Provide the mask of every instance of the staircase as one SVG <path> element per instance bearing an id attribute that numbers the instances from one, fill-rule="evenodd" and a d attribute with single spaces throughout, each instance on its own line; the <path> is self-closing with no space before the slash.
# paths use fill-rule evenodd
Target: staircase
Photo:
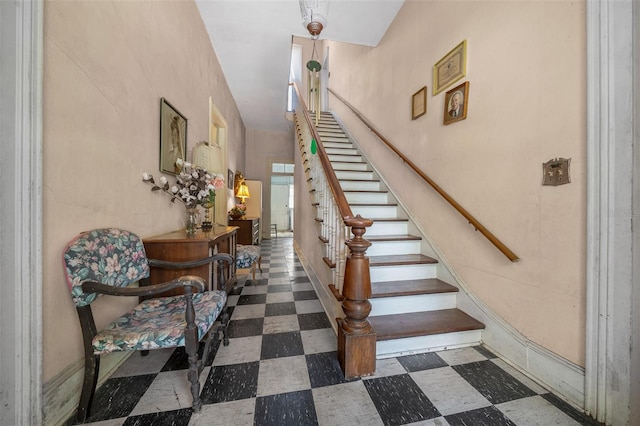
<path id="1" fill-rule="evenodd" d="M 444 281 L 449 274 L 434 256 L 429 244 L 422 238 L 408 216 L 334 118 L 330 113 L 322 113 L 317 130 L 342 188 L 354 214 L 375 221 L 363 236 L 373 244 L 366 252 L 369 258 L 372 289 L 372 309 L 369 319 L 377 335 L 376 354 L 378 358 L 476 345 L 481 342 L 481 335 L 484 325 L 457 308 L 457 287 Z"/>

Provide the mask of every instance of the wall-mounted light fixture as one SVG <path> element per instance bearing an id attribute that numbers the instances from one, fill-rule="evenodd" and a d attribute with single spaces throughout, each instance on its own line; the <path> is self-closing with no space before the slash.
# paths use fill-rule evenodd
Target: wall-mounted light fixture
<path id="1" fill-rule="evenodd" d="M 304 26 L 309 32 L 313 40 L 316 40 L 322 31 L 327 25 L 328 9 L 329 4 L 328 0 L 299 0 L 300 8 Z"/>

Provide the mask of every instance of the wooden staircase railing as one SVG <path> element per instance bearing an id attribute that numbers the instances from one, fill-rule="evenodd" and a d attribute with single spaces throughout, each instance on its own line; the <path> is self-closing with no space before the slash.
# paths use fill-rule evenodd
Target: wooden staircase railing
<path id="1" fill-rule="evenodd" d="M 397 155 L 412 169 L 449 203 L 464 217 L 485 237 L 512 262 L 516 262 L 520 260 L 518 256 L 512 251 L 483 225 L 429 177 L 375 128 L 369 120 L 347 101 L 330 88 L 327 90 L 347 106 L 378 138 Z"/>
<path id="2" fill-rule="evenodd" d="M 331 165 L 330 160 L 324 148 L 320 137 L 315 127 L 303 98 L 297 85 L 293 83 L 297 100 L 296 113 L 301 113 L 312 137 L 316 141 L 317 153 L 320 162 L 331 193 L 343 222 L 351 231 L 354 237 L 344 242 L 349 249 L 344 272 L 344 283 L 342 289 L 342 308 L 346 318 L 338 318 L 338 358 L 346 378 L 354 378 L 373 374 L 375 370 L 376 358 L 376 335 L 367 318 L 371 311 L 371 286 L 369 260 L 365 255 L 367 249 L 372 244 L 363 237 L 367 228 L 373 224 L 372 220 L 363 218 L 359 215 L 354 217 L 350 206 Z"/>

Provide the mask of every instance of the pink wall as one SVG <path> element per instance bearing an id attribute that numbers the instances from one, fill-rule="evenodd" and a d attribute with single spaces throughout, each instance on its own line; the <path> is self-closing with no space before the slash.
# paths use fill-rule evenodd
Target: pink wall
<path id="1" fill-rule="evenodd" d="M 586 153 L 586 32 L 585 3 L 560 1 L 478 2 L 406 1 L 378 47 L 373 48 L 329 42 L 331 73 L 329 86 L 376 124 L 383 134 L 521 258 L 520 263 L 511 263 L 476 231 L 458 213 L 395 157 L 332 96 L 331 106 L 346 123 L 372 161 L 446 257 L 463 282 L 495 312 L 527 338 L 581 366 L 585 363 Z M 432 95 L 432 66 L 465 38 L 468 44 L 466 77 L 447 89 L 469 80 L 470 86 L 467 120 L 443 126 L 444 92 Z M 571 158 L 571 184 L 557 187 L 541 186 L 543 162 L 556 157 Z M 411 121 L 411 95 L 426 84 L 428 114 Z"/>
<path id="2" fill-rule="evenodd" d="M 230 166 L 244 165 L 245 129 L 194 2 L 50 1 L 45 3 L 44 76 L 44 166 L 43 189 L 44 209 L 43 358 L 44 382 L 82 358 L 81 334 L 76 313 L 64 281 L 61 260 L 62 250 L 67 241 L 83 230 L 107 226 L 116 226 L 129 229 L 144 237 L 182 228 L 184 206 L 171 203 L 167 195 L 151 192 L 149 186 L 141 182 L 141 172 L 146 171 L 159 177 L 159 105 L 161 96 L 167 98 L 188 120 L 188 154 L 197 142 L 208 139 L 209 96 L 213 99 L 228 123 Z M 109 314 L 98 317 L 99 327 L 110 317 L 128 307 L 105 299 L 100 301 Z"/>

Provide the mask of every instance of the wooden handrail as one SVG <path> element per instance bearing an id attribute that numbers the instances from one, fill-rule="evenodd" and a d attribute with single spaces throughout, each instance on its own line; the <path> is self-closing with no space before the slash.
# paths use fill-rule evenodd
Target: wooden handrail
<path id="1" fill-rule="evenodd" d="M 293 83 L 299 106 L 313 138 L 316 142 L 318 156 L 339 213 L 345 225 L 351 228 L 352 237 L 345 242 L 349 250 L 345 263 L 341 305 L 344 313 L 344 318 L 338 318 L 338 336 L 337 349 L 338 359 L 346 378 L 354 378 L 370 375 L 375 372 L 376 360 L 376 335 L 370 323 L 367 319 L 371 311 L 371 287 L 369 259 L 366 255 L 366 251 L 371 244 L 363 236 L 367 228 L 373 224 L 372 220 L 363 218 L 359 215 L 354 217 L 349 204 L 336 176 L 320 137 L 312 121 L 308 110 L 297 85 Z"/>
<path id="2" fill-rule="evenodd" d="M 343 98 L 330 88 L 327 90 L 347 106 L 372 132 L 422 178 L 463 216 L 473 225 L 475 229 L 481 233 L 499 250 L 508 258 L 513 262 L 520 261 L 519 257 L 514 253 L 503 243 L 458 203 L 399 150 L 372 125 L 359 111 Z"/>
<path id="3" fill-rule="evenodd" d="M 336 202 L 339 212 L 343 219 L 347 220 L 354 217 L 349 204 L 336 176 L 320 137 L 310 115 L 304 100 L 296 83 L 292 83 L 302 110 L 303 115 L 309 126 L 312 136 L 316 140 L 317 153 L 322 165 L 333 196 Z"/>

